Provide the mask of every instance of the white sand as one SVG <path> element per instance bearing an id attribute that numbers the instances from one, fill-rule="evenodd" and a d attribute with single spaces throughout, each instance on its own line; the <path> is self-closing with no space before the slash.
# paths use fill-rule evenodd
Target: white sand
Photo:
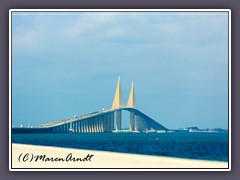
<path id="1" fill-rule="evenodd" d="M 228 168 L 228 163 L 226 162 L 209 161 L 201 160 L 196 160 L 177 158 L 164 157 L 144 155 L 139 155 L 123 153 L 105 152 L 101 151 L 85 150 L 51 147 L 16 144 L 12 144 L 12 168 Z M 35 159 L 33 158 L 32 162 L 29 162 L 32 157 L 32 153 L 34 156 L 39 155 L 45 155 L 50 158 L 64 158 L 70 153 L 72 153 L 72 156 L 76 158 L 83 158 L 88 155 L 94 155 L 93 157 L 86 159 L 89 161 L 81 162 L 75 162 L 71 161 L 67 162 L 46 162 L 38 160 L 37 162 L 34 162 Z M 29 153 L 29 159 L 26 163 L 21 160 L 26 153 Z M 20 163 L 18 160 L 21 154 Z"/>

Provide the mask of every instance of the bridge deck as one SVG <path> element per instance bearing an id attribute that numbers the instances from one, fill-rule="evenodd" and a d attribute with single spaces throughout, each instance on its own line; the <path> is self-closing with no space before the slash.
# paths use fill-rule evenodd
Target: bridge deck
<path id="1" fill-rule="evenodd" d="M 145 131 L 154 129 L 155 130 L 168 130 L 166 128 L 148 116 L 137 109 L 128 107 L 122 107 L 124 108 L 112 109 L 108 109 L 89 113 L 81 116 L 77 116 L 59 121 L 40 125 L 29 128 L 12 128 L 12 133 L 64 133 L 72 131 L 73 132 L 85 133 L 100 132 L 112 132 L 114 129 L 114 114 L 116 111 L 116 129 L 121 130 L 121 119 L 121 110 L 125 110 L 133 114 L 130 117 L 135 119 L 130 119 L 130 126 L 134 126 L 133 128 L 138 131 Z M 132 120 L 136 121 L 133 124 Z M 129 128 L 133 131 L 132 127 Z"/>

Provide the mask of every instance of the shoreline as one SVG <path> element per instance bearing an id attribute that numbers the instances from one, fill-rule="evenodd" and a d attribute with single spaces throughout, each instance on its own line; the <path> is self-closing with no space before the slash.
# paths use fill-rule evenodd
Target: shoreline
<path id="1" fill-rule="evenodd" d="M 208 169 L 206 168 L 223 169 L 228 169 L 228 162 L 217 161 L 201 160 L 158 156 L 133 154 L 113 152 L 90 150 L 76 149 L 68 148 L 64 148 L 47 146 L 29 145 L 12 143 L 12 164 L 12 168 L 21 168 L 25 169 L 29 168 L 33 169 L 46 168 L 54 169 L 61 168 L 77 168 L 81 169 L 88 168 L 115 168 L 113 169 L 122 168 L 148 168 L 169 169 L 178 168 L 182 169 L 191 168 L 201 168 Z"/>

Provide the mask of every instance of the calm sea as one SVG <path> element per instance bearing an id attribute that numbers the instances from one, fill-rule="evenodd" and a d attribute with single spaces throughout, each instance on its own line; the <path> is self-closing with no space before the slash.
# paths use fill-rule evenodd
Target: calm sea
<path id="1" fill-rule="evenodd" d="M 12 134 L 12 142 L 15 143 L 49 146 L 70 148 L 83 149 L 107 151 L 116 152 L 120 152 L 138 154 L 152 155 L 174 157 L 186 158 L 193 159 L 214 160 L 219 161 L 228 161 L 228 133 L 104 133 L 82 134 L 76 134 Z"/>

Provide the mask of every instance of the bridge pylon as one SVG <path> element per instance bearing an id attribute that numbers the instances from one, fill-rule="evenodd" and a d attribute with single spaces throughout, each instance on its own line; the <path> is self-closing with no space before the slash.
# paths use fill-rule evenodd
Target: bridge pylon
<path id="1" fill-rule="evenodd" d="M 134 84 L 132 81 L 132 84 L 128 100 L 127 107 L 134 108 L 136 108 L 136 103 L 134 89 Z M 135 121 L 135 117 L 136 117 L 134 112 L 130 112 L 130 132 L 134 131 L 135 129 L 135 125 L 136 125 Z"/>
<path id="2" fill-rule="evenodd" d="M 132 108 L 136 108 L 135 91 L 134 93 L 134 84 L 132 81 L 132 84 L 130 92 L 128 101 L 127 106 L 128 107 Z"/>
<path id="3" fill-rule="evenodd" d="M 118 77 L 118 81 L 116 89 L 114 98 L 112 106 L 112 109 L 118 109 L 124 107 L 124 102 L 122 94 L 121 89 L 120 77 Z M 121 128 L 122 120 L 122 114 L 121 110 L 117 110 L 116 113 L 116 129 L 117 131 L 121 130 L 122 126 Z"/>
<path id="4" fill-rule="evenodd" d="M 116 89 L 114 98 L 112 106 L 112 109 L 117 109 L 123 107 L 124 107 L 124 102 L 122 94 L 121 89 L 120 77 L 118 77 L 118 81 Z"/>

